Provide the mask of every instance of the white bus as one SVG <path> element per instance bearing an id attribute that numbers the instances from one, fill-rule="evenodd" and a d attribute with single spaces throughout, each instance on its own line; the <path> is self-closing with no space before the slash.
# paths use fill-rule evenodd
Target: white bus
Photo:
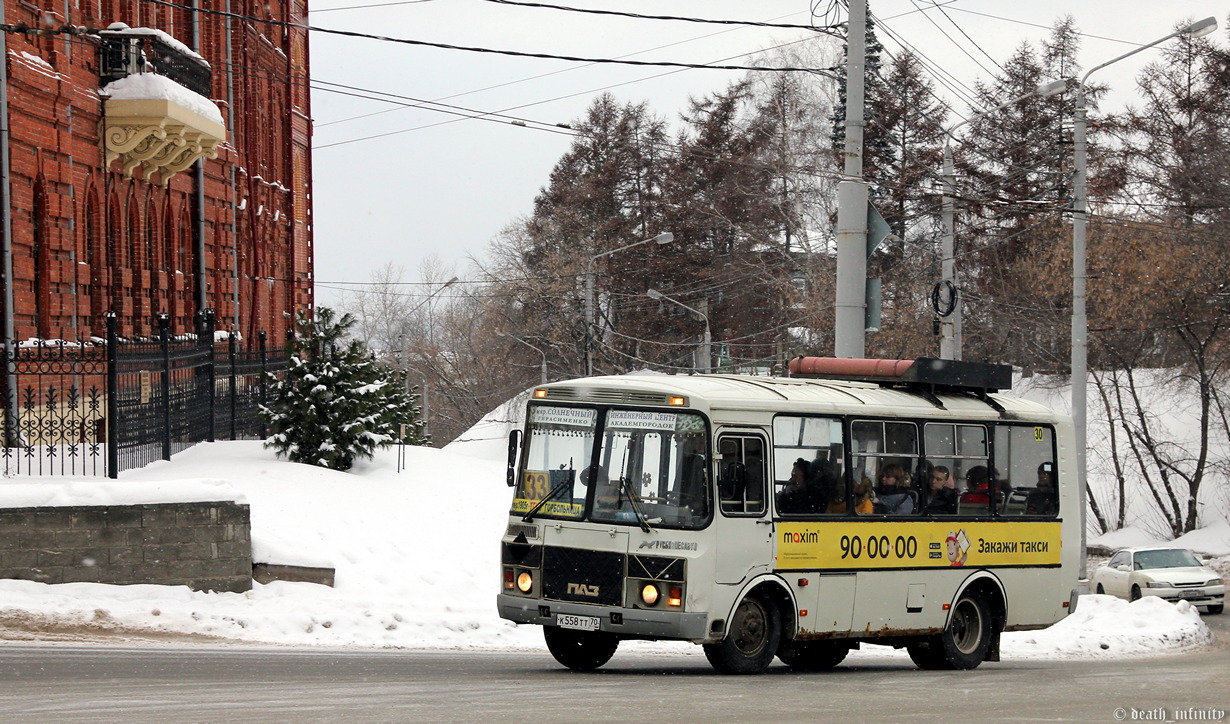
<path id="1" fill-rule="evenodd" d="M 1080 506 L 1071 419 L 1035 403 L 996 394 L 1011 385 L 1009 367 L 931 359 L 902 361 L 796 358 L 785 379 L 731 375 L 597 377 L 547 384 L 533 391 L 524 428 L 510 437 L 508 482 L 515 490 L 503 546 L 499 615 L 516 623 L 542 625 L 547 646 L 559 663 L 574 670 L 592 670 L 609 661 L 621 640 L 682 640 L 702 644 L 709 662 L 722 673 L 760 674 L 776 657 L 795 670 L 830 669 L 863 643 L 905 647 L 918 667 L 968 669 L 999 658 L 1000 632 L 1045 628 L 1074 611 L 1078 593 Z"/>

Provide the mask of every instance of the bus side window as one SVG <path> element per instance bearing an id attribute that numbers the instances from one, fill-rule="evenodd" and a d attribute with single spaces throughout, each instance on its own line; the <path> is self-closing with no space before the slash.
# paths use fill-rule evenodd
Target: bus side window
<path id="1" fill-rule="evenodd" d="M 999 424 L 995 430 L 995 460 L 1007 473 L 1006 498 L 998 510 L 999 515 L 1037 515 L 1053 517 L 1059 513 L 1058 476 L 1053 439 L 1053 429 L 1045 425 Z"/>
<path id="2" fill-rule="evenodd" d="M 726 435 L 719 439 L 718 447 L 722 455 L 720 467 L 719 490 L 722 513 L 761 515 L 765 509 L 765 445 L 760 437 L 736 435 Z"/>

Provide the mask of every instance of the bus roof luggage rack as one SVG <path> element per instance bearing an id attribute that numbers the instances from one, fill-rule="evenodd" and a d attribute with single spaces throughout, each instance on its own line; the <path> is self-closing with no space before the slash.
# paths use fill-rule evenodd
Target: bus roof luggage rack
<path id="1" fill-rule="evenodd" d="M 1012 366 L 931 358 L 919 358 L 915 360 L 856 359 L 824 357 L 796 357 L 790 361 L 788 367 L 791 377 L 858 380 L 879 383 L 885 386 L 904 387 L 933 393 L 937 391 L 971 393 L 989 403 L 986 394 L 1011 388 Z"/>

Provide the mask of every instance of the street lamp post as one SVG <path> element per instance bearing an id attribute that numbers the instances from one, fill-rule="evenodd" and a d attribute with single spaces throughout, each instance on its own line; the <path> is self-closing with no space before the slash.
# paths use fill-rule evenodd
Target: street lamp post
<path id="1" fill-rule="evenodd" d="M 645 295 L 652 299 L 669 301 L 695 314 L 704 321 L 704 327 L 703 340 L 700 352 L 702 360 L 702 372 L 707 374 L 712 371 L 711 341 L 711 329 L 708 315 L 654 289 L 649 289 Z"/>
<path id="2" fill-rule="evenodd" d="M 1073 236 L 1073 304 L 1071 330 L 1071 392 L 1072 414 L 1075 428 L 1079 497 L 1081 501 L 1081 576 L 1085 577 L 1086 530 L 1085 526 L 1087 490 L 1087 340 L 1086 289 L 1087 174 L 1087 117 L 1086 80 L 1096 71 L 1181 35 L 1197 38 L 1211 33 L 1217 26 L 1216 17 L 1208 17 L 1092 68 L 1082 76 L 1076 88 L 1073 136 L 1074 170 L 1072 212 Z"/>
<path id="3" fill-rule="evenodd" d="M 1066 81 L 1060 80 L 1038 86 L 1032 91 L 991 109 L 974 113 L 968 118 L 946 129 L 943 153 L 943 188 L 942 209 L 944 232 L 942 243 L 942 278 L 954 295 L 952 311 L 941 322 L 941 341 L 940 358 L 960 360 L 962 352 L 962 304 L 955 280 L 955 246 L 954 213 L 955 175 L 953 156 L 950 143 L 956 130 L 978 118 L 992 114 L 1035 96 L 1048 97 L 1064 92 L 1067 87 Z"/>
<path id="4" fill-rule="evenodd" d="M 664 232 L 652 237 L 648 238 L 594 255 L 588 259 L 585 277 L 585 368 L 586 376 L 593 376 L 593 330 L 595 322 L 594 299 L 594 278 L 593 265 L 596 260 L 649 242 L 653 242 L 660 245 L 670 243 L 675 239 L 672 232 Z"/>
<path id="5" fill-rule="evenodd" d="M 498 336 L 510 339 L 520 343 L 534 350 L 540 354 L 542 358 L 541 365 L 541 384 L 547 384 L 547 358 L 545 352 L 536 346 L 531 344 L 517 336 L 507 333 L 497 328 L 494 333 Z"/>

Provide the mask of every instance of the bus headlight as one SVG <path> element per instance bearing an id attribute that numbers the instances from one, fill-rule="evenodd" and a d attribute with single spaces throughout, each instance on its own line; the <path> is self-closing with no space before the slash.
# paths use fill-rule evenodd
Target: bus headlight
<path id="1" fill-rule="evenodd" d="M 641 589 L 641 600 L 648 606 L 653 606 L 657 604 L 660 598 L 660 592 L 656 584 L 650 583 L 644 583 Z"/>
<path id="2" fill-rule="evenodd" d="M 528 571 L 522 571 L 517 577 L 516 584 L 518 589 L 523 593 L 530 593 L 533 587 L 533 575 Z"/>

